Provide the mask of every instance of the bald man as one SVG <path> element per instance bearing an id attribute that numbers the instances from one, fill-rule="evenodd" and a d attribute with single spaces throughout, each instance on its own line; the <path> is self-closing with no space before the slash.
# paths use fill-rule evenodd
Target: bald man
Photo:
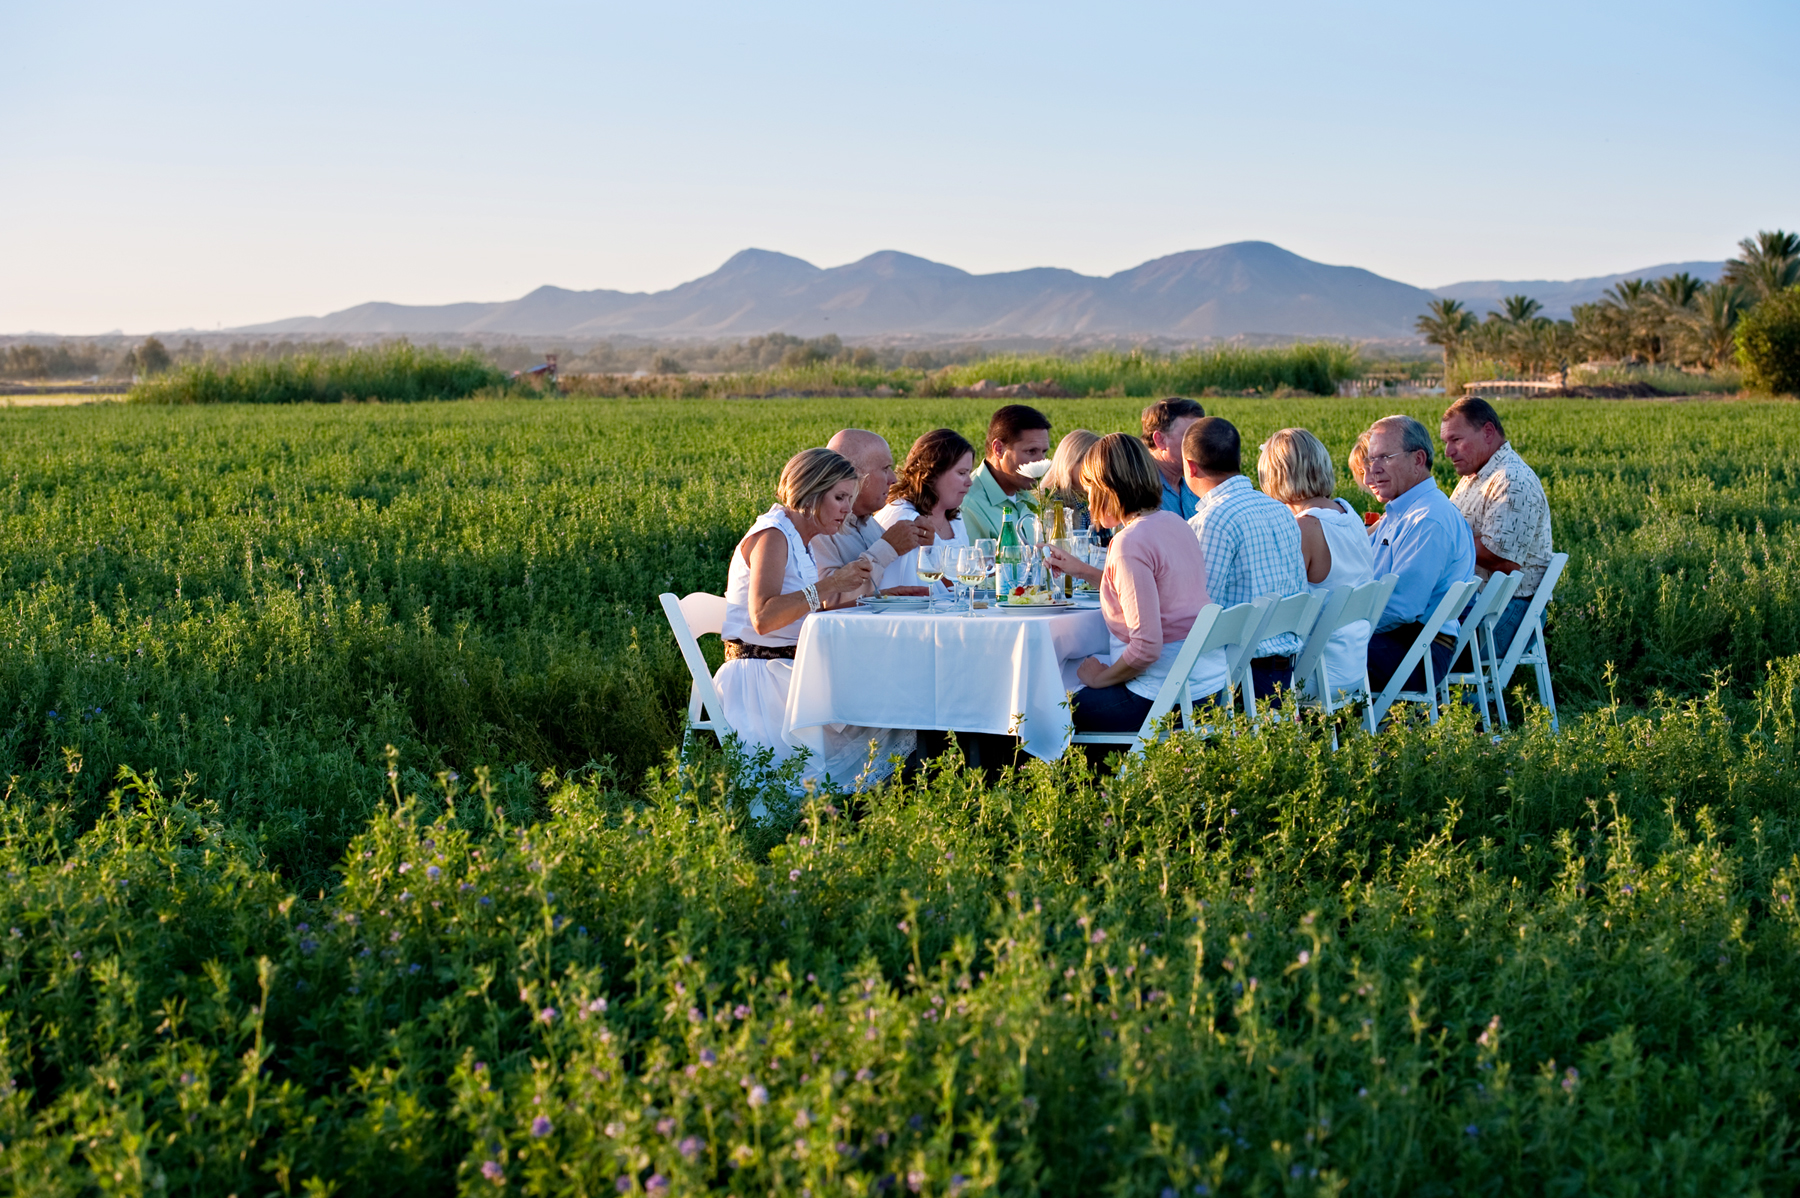
<path id="1" fill-rule="evenodd" d="M 911 550 L 934 541 L 934 534 L 925 526 L 914 521 L 900 521 L 885 531 L 870 518 L 887 503 L 888 491 L 897 479 L 890 447 L 883 437 L 866 430 L 845 428 L 832 437 L 826 447 L 848 459 L 862 478 L 851 515 L 837 535 L 815 537 L 810 545 L 814 560 L 822 573 L 865 557 L 873 564 L 873 579 L 878 580 L 889 565 Z M 873 594 L 877 584 L 872 580 L 862 592 L 840 594 L 827 606 L 850 606 L 863 594 Z M 926 594 L 924 587 L 888 587 L 891 594 Z"/>

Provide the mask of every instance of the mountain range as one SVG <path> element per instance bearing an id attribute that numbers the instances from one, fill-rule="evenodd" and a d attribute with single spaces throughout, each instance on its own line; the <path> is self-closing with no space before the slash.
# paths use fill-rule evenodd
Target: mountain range
<path id="1" fill-rule="evenodd" d="M 757 249 L 741 251 L 712 273 L 662 292 L 578 291 L 545 285 L 513 301 L 423 306 L 370 302 L 320 317 L 300 317 L 243 327 L 236 332 L 264 334 L 429 334 L 689 338 L 739 337 L 780 331 L 795 335 L 1028 337 L 1149 336 L 1199 340 L 1244 335 L 1392 338 L 1413 336 L 1415 320 L 1435 297 L 1461 298 L 1480 314 L 1505 295 L 1524 292 L 1545 303 L 1545 316 L 1567 316 L 1570 305 L 1596 300 L 1605 288 L 1624 278 L 1653 277 L 1685 269 L 1710 281 L 1723 263 L 1680 263 L 1612 276 L 1563 282 L 1472 281 L 1426 290 L 1358 268 L 1317 263 L 1267 242 L 1251 241 L 1168 255 L 1104 278 L 1048 267 L 980 275 L 897 251 L 882 251 L 846 265 L 823 269 L 793 256 Z"/>

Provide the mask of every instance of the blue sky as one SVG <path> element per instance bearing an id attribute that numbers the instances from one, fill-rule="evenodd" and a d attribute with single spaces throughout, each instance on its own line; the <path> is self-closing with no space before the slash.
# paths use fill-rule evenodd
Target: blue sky
<path id="1" fill-rule="evenodd" d="M 1166 253 L 1252 238 L 1425 286 L 1472 278 L 1570 278 L 1724 255 L 1756 228 L 1800 227 L 1799 5 L 1790 0 L 1695 3 L 1029 3 L 409 3 L 101 2 L 0 0 L 0 331 L 208 328 L 327 311 L 374 298 L 412 303 L 511 298 L 539 284 L 657 290 L 709 271 L 738 249 L 758 245 L 831 266 L 891 247 L 982 272 L 1052 264 L 1104 275 Z"/>

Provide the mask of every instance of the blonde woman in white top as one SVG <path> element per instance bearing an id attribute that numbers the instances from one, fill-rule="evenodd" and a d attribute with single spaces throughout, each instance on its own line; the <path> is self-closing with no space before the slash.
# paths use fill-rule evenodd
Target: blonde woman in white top
<path id="1" fill-rule="evenodd" d="M 821 575 L 808 546 L 817 536 L 837 534 L 851 512 L 860 481 L 856 468 L 836 452 L 811 448 L 793 457 L 784 467 L 777 490 L 778 502 L 757 519 L 731 555 L 726 591 L 726 610 L 722 631 L 727 659 L 714 677 L 725 719 L 747 745 L 773 750 L 773 764 L 780 765 L 802 747 L 785 733 L 786 700 L 803 620 L 833 596 L 862 591 L 873 569 L 863 557 Z M 809 763 L 804 776 L 849 785 L 861 775 L 868 760 L 870 739 L 879 742 L 871 781 L 886 775 L 888 756 L 911 752 L 914 733 L 846 726 L 827 727 L 825 760 Z"/>
<path id="2" fill-rule="evenodd" d="M 1361 518 L 1340 500 L 1334 500 L 1335 474 L 1329 453 L 1316 436 L 1306 429 L 1289 428 L 1276 432 L 1261 448 L 1256 469 L 1262 491 L 1292 509 L 1299 524 L 1308 588 L 1315 593 L 1326 593 L 1339 587 L 1362 585 L 1373 578 L 1373 548 Z M 1362 684 L 1367 673 L 1367 647 L 1372 627 L 1362 619 L 1335 631 L 1326 645 L 1325 662 L 1328 686 L 1337 687 Z"/>
<path id="3" fill-rule="evenodd" d="M 889 502 L 873 519 L 885 529 L 903 520 L 912 520 L 933 534 L 937 545 L 962 546 L 970 543 L 960 515 L 960 505 L 972 486 L 972 472 L 976 464 L 973 446 L 954 430 L 942 428 L 926 433 L 913 444 L 889 494 Z M 922 588 L 925 581 L 917 575 L 918 549 L 902 555 L 883 573 L 879 588 Z"/>

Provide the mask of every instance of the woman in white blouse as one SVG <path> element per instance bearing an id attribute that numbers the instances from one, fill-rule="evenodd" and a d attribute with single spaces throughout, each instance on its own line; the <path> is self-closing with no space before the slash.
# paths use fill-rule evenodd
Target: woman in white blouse
<path id="1" fill-rule="evenodd" d="M 889 494 L 889 503 L 873 517 L 884 530 L 903 520 L 913 520 L 932 531 L 939 546 L 965 546 L 970 543 L 960 516 L 960 505 L 970 489 L 976 461 L 972 445 L 952 429 L 940 428 L 927 433 L 914 442 Z M 917 574 L 919 550 L 911 550 L 888 567 L 879 583 L 880 589 L 923 586 L 924 582 Z"/>
<path id="2" fill-rule="evenodd" d="M 778 502 L 756 520 L 730 556 L 722 634 L 727 659 L 714 677 L 725 719 L 747 745 L 771 749 L 777 766 L 802 747 L 785 733 L 787 698 L 802 621 L 834 595 L 859 592 L 869 580 L 872 567 L 863 557 L 821 575 L 808 548 L 814 537 L 836 534 L 850 514 L 860 482 L 855 466 L 836 453 L 823 448 L 805 450 L 785 464 L 777 490 Z M 808 763 L 805 778 L 829 778 L 842 785 L 886 776 L 890 754 L 906 755 L 913 746 L 915 733 L 844 725 L 826 729 L 825 761 Z M 874 771 L 864 776 L 872 739 L 877 742 Z"/>
<path id="3" fill-rule="evenodd" d="M 1373 576 L 1373 549 L 1362 520 L 1346 502 L 1333 498 L 1336 477 L 1329 452 L 1314 434 L 1305 429 L 1289 428 L 1275 432 L 1261 448 L 1257 468 L 1261 490 L 1292 509 L 1300 527 L 1302 552 L 1309 589 L 1316 594 L 1369 582 Z M 1372 626 L 1362 619 L 1333 632 L 1324 655 L 1327 684 L 1333 688 L 1363 684 L 1367 674 L 1367 648 Z"/>

